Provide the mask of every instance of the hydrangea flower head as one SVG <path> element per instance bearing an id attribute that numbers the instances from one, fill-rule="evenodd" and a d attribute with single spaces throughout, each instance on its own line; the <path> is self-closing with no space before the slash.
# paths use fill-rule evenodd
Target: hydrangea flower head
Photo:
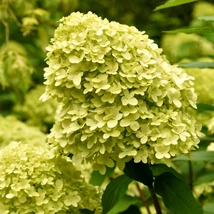
<path id="1" fill-rule="evenodd" d="M 49 136 L 49 142 L 55 144 L 65 155 L 72 154 L 72 161 L 76 164 L 86 161 L 92 163 L 94 167 L 102 172 L 106 171 L 105 166 L 112 167 L 116 164 L 122 169 L 125 163 L 133 158 L 135 162 L 155 163 L 161 160 L 167 160 L 182 153 L 187 153 L 196 147 L 199 142 L 197 135 L 198 130 L 193 119 L 189 115 L 186 110 L 189 105 L 195 107 L 196 97 L 194 92 L 192 78 L 179 68 L 171 65 L 161 54 L 162 50 L 143 32 L 138 31 L 135 27 L 131 27 L 114 22 L 110 22 L 106 19 L 102 19 L 91 12 L 84 14 L 78 12 L 61 19 L 61 23 L 55 31 L 55 35 L 47 49 L 47 62 L 48 66 L 45 70 L 46 90 L 41 99 L 45 100 L 52 96 L 62 103 L 58 118 Z"/>
<path id="2" fill-rule="evenodd" d="M 27 123 L 31 125 L 40 127 L 41 130 L 48 133 L 49 129 L 47 128 L 51 127 L 54 123 L 55 119 L 56 111 L 58 104 L 56 100 L 50 99 L 46 102 L 45 103 L 38 99 L 43 94 L 45 90 L 45 86 L 43 85 L 37 85 L 34 89 L 30 90 L 25 96 L 25 100 L 23 104 L 21 105 L 16 105 L 15 107 L 15 111 L 20 114 L 22 114 L 25 120 L 27 120 Z"/>
<path id="3" fill-rule="evenodd" d="M 9 144 L 12 141 L 20 141 L 23 143 L 28 143 L 30 140 L 31 144 L 36 144 L 39 142 L 45 142 L 47 139 L 47 135 L 40 131 L 38 127 L 34 127 L 27 125 L 23 122 L 19 120 L 16 117 L 12 116 L 8 116 L 6 117 L 0 116 L 0 148 L 5 146 Z"/>
<path id="4" fill-rule="evenodd" d="M 195 91 L 198 97 L 197 102 L 198 103 L 214 104 L 214 93 L 213 95 L 214 89 L 214 84 L 213 86 L 214 79 L 213 72 L 214 74 L 214 69 L 210 69 L 206 68 L 202 69 L 198 68 L 186 68 L 185 71 L 190 75 L 194 77 L 195 81 L 194 80 L 194 85 Z M 207 58 L 206 60 L 208 60 Z"/>
<path id="5" fill-rule="evenodd" d="M 49 147 L 44 145 L 36 146 L 32 144 L 24 144 L 15 142 L 11 142 L 9 145 L 0 150 L 0 213 L 5 214 L 20 213 L 25 214 L 29 213 L 48 214 L 54 214 L 58 213 L 62 214 L 69 213 L 79 214 L 81 209 L 95 210 L 100 204 L 100 199 L 98 189 L 85 182 L 81 176 L 80 172 L 76 170 L 72 163 L 63 159 L 57 159 L 57 163 L 55 157 L 54 150 Z"/>

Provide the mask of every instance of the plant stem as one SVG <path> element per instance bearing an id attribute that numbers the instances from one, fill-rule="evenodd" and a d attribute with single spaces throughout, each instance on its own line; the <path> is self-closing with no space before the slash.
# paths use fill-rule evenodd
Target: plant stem
<path id="1" fill-rule="evenodd" d="M 161 208 L 156 194 L 154 189 L 153 184 L 152 186 L 148 186 L 150 194 L 151 194 L 151 197 L 153 201 L 154 206 L 156 210 L 156 213 L 158 214 L 162 214 Z"/>
<path id="2" fill-rule="evenodd" d="M 1 21 L 5 28 L 5 43 L 7 44 L 9 40 L 9 27 L 7 22 L 3 21 Z"/>
<path id="3" fill-rule="evenodd" d="M 148 213 L 149 214 L 151 214 L 151 211 L 150 211 L 148 203 L 144 194 L 138 183 L 136 181 L 136 186 L 140 195 L 141 200 L 145 207 Z"/>
<path id="4" fill-rule="evenodd" d="M 189 173 L 189 177 L 188 182 L 191 190 L 193 190 L 193 172 L 192 163 L 189 159 L 188 163 Z"/>

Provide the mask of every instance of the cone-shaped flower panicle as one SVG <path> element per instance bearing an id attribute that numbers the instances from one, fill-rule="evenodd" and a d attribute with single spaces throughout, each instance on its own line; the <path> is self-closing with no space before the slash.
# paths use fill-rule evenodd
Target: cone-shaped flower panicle
<path id="1" fill-rule="evenodd" d="M 24 214 L 32 213 L 47 214 L 54 214 L 58 213 L 62 214 L 69 213 L 77 214 L 80 213 L 80 209 L 96 210 L 99 206 L 100 200 L 98 189 L 85 182 L 81 177 L 81 173 L 77 171 L 71 162 L 60 159 L 55 160 L 55 155 L 52 149 L 44 145 L 38 146 L 18 143 L 13 141 L 12 143 L 0 150 L 0 214 L 7 214 L 17 213 Z"/>
<path id="2" fill-rule="evenodd" d="M 49 136 L 49 142 L 53 142 L 65 154 L 73 154 L 72 160 L 76 163 L 86 161 L 91 163 L 103 173 L 106 166 L 111 167 L 115 164 L 122 169 L 125 163 L 134 157 L 134 162 L 155 163 L 160 160 L 166 161 L 175 156 L 188 152 L 199 144 L 198 135 L 199 130 L 194 121 L 187 112 L 187 106 L 195 107 L 196 97 L 193 88 L 193 79 L 178 67 L 170 65 L 158 47 L 144 32 L 140 32 L 136 28 L 103 19 L 90 12 L 86 14 L 76 12 L 67 17 L 61 19 L 59 26 L 55 31 L 55 35 L 47 49 L 47 62 L 48 66 L 45 70 L 45 79 L 46 91 L 40 99 L 46 100 L 50 97 L 56 98 L 61 104 L 60 115 Z"/>

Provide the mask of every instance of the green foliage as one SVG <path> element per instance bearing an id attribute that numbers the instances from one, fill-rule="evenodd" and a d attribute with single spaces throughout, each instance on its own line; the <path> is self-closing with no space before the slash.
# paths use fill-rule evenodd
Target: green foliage
<path id="1" fill-rule="evenodd" d="M 186 183 L 182 180 L 179 179 L 172 174 L 167 172 L 166 172 L 158 176 L 155 180 L 155 188 L 158 194 L 161 195 L 166 206 L 168 208 L 175 214 L 179 214 L 183 213 L 188 214 L 194 214 L 192 213 L 199 214 L 204 214 L 200 205 L 195 199 L 193 196 L 191 191 L 187 183 Z"/>
<path id="2" fill-rule="evenodd" d="M 194 2 L 199 0 L 170 0 L 168 1 L 164 4 L 154 9 L 157 10 L 164 9 L 174 7 L 180 5 L 189 3 Z"/>
<path id="3" fill-rule="evenodd" d="M 214 151 L 195 151 L 191 153 L 191 157 L 189 158 L 186 156 L 182 155 L 178 157 L 174 158 L 174 160 L 184 160 L 199 161 L 207 161 L 211 163 L 214 161 L 213 156 L 214 155 Z"/>
<path id="4" fill-rule="evenodd" d="M 109 214 L 113 214 L 124 213 L 122 214 L 128 213 L 126 214 L 131 213 L 136 213 L 134 214 L 140 213 L 138 206 L 134 206 L 140 204 L 141 202 L 138 197 L 133 197 L 125 195 L 125 196 L 120 199 L 116 205 L 117 206 L 115 206 L 107 213 Z"/>
<path id="5" fill-rule="evenodd" d="M 195 61 L 191 62 L 181 63 L 178 65 L 183 68 L 214 68 L 214 63 L 212 62 L 196 62 L 198 61 L 194 62 Z"/>
<path id="6" fill-rule="evenodd" d="M 99 171 L 93 171 L 91 175 L 90 182 L 92 185 L 97 186 L 101 186 L 106 178 L 109 177 L 110 177 L 114 170 L 114 168 L 106 168 L 106 170 L 105 174 L 100 174 Z"/>
<path id="7" fill-rule="evenodd" d="M 121 199 L 125 196 L 128 186 L 132 180 L 133 179 L 131 179 L 125 175 L 122 175 L 118 177 L 110 182 L 106 188 L 106 189 L 102 197 L 103 214 L 111 213 L 110 212 L 111 210 L 115 205 Z M 115 212 L 114 214 L 116 214 Z"/>
<path id="8" fill-rule="evenodd" d="M 149 187 L 152 186 L 153 181 L 153 175 L 151 170 L 148 165 L 141 162 L 139 163 L 134 163 L 134 161 L 132 160 L 127 163 L 126 164 L 124 169 L 124 173 L 128 176 L 136 181 L 138 181 Z"/>

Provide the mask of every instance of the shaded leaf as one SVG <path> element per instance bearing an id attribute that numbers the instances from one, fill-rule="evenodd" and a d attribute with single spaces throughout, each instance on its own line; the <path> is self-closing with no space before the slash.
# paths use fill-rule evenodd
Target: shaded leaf
<path id="1" fill-rule="evenodd" d="M 155 189 L 156 191 L 162 198 L 166 207 L 171 210 L 174 214 L 179 214 L 183 213 L 188 214 L 203 214 L 202 208 L 199 203 L 194 197 L 192 193 L 188 184 L 184 181 L 176 177 L 171 173 L 167 172 L 162 174 L 155 179 Z"/>
<path id="2" fill-rule="evenodd" d="M 199 0 L 170 0 L 166 2 L 166 3 L 159 6 L 155 8 L 155 11 L 168 8 L 170 7 L 174 7 L 180 5 L 189 3 L 194 2 Z"/>
<path id="3" fill-rule="evenodd" d="M 147 186 L 152 186 L 153 181 L 153 177 L 151 169 L 150 169 L 148 164 L 145 164 L 141 162 L 137 163 L 135 163 L 132 159 L 131 161 L 126 163 L 124 170 L 124 173 L 136 181 L 138 181 L 142 183 Z"/>
<path id="4" fill-rule="evenodd" d="M 85 209 L 80 210 L 80 213 L 83 214 L 94 214 L 94 211 L 89 210 Z"/>
<path id="5" fill-rule="evenodd" d="M 167 166 L 168 165 L 162 164 L 154 164 L 156 165 L 151 165 L 150 168 L 152 171 L 154 177 L 160 176 L 162 174 L 166 172 L 172 173 L 174 176 L 180 179 L 184 179 L 183 176 L 176 171 L 172 168 Z"/>
<path id="6" fill-rule="evenodd" d="M 207 146 L 209 145 L 206 145 L 206 144 L 209 144 L 209 143 L 214 142 L 214 137 L 208 137 L 206 136 L 200 139 L 201 142 L 203 142 L 203 146 L 204 144 Z M 205 143 L 207 143 L 205 144 Z"/>
<path id="7" fill-rule="evenodd" d="M 131 179 L 127 176 L 124 174 L 111 181 L 107 186 L 102 197 L 103 214 L 105 214 L 109 212 L 119 201 L 122 197 L 123 198 L 126 193 L 129 184 L 131 183 L 132 179 Z"/>

